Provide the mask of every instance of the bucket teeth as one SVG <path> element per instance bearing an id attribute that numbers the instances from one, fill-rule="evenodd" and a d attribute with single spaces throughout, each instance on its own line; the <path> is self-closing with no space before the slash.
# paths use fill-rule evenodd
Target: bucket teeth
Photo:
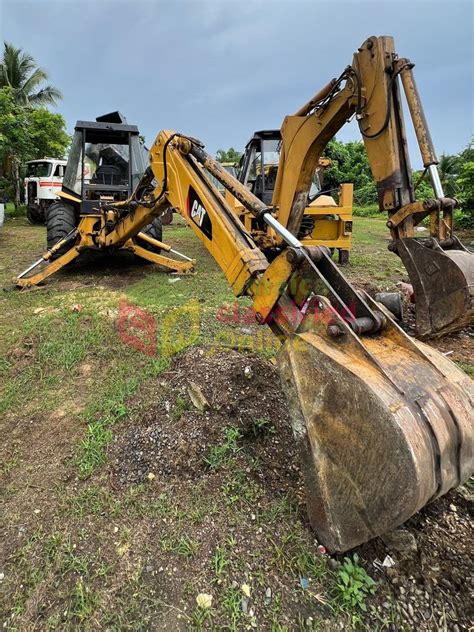
<path id="1" fill-rule="evenodd" d="M 465 374 L 438 352 L 410 339 L 390 320 L 381 334 L 359 338 L 348 327 L 343 336 L 329 338 L 325 324 L 335 314 L 326 299 L 317 296 L 320 314 L 309 311 L 295 335 L 287 340 L 280 350 L 278 361 L 283 387 L 288 399 L 294 434 L 300 451 L 306 485 L 308 513 L 319 540 L 331 551 L 346 551 L 401 524 L 430 501 L 467 480 L 474 470 L 473 383 Z"/>

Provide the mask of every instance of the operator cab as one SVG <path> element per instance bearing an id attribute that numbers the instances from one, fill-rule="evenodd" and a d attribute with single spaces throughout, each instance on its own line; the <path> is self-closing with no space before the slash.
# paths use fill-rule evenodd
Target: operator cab
<path id="1" fill-rule="evenodd" d="M 254 195 L 267 205 L 271 205 L 277 177 L 281 148 L 281 133 L 279 129 L 273 130 L 262 130 L 255 133 L 247 144 L 240 164 L 239 181 L 249 188 Z M 322 188 L 318 168 L 314 174 L 308 202 L 313 201 Z"/>
<path id="2" fill-rule="evenodd" d="M 117 111 L 97 118 L 95 122 L 83 121 L 77 122 L 63 182 L 63 191 L 80 201 L 80 214 L 91 214 L 100 204 L 124 200 L 128 198 L 139 181 L 147 166 L 147 152 L 139 138 L 139 129 L 134 125 L 128 125 L 124 116 Z"/>

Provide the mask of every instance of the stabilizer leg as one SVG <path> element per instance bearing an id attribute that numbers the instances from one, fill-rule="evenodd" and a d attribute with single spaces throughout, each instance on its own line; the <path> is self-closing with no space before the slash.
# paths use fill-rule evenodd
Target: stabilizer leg
<path id="1" fill-rule="evenodd" d="M 79 244 L 71 248 L 65 253 L 56 259 L 51 261 L 52 256 L 77 235 L 72 235 L 56 243 L 52 249 L 43 254 L 42 257 L 12 281 L 19 287 L 25 288 L 37 285 L 79 256 L 81 249 Z M 25 276 L 31 271 L 41 264 L 49 261 L 48 265 L 35 275 L 29 276 Z"/>
<path id="2" fill-rule="evenodd" d="M 178 261 L 160 254 L 152 252 L 138 245 L 134 241 L 130 240 L 123 245 L 123 248 L 131 251 L 144 259 L 167 268 L 172 271 L 180 273 L 190 272 L 194 269 L 195 261 L 188 258 L 184 261 Z M 168 245 L 148 237 L 142 233 L 138 233 L 140 237 L 147 237 L 147 241 L 151 242 L 162 250 L 164 246 L 166 250 L 171 251 L 171 249 Z"/>

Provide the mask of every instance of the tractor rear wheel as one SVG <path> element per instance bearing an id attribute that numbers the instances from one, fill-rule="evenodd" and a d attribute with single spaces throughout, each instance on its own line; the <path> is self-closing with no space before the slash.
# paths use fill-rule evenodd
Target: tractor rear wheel
<path id="1" fill-rule="evenodd" d="M 155 217 L 151 223 L 144 227 L 141 231 L 148 236 L 158 241 L 162 241 L 162 222 L 161 217 Z M 158 254 L 161 252 L 161 249 L 156 247 L 150 243 L 142 239 L 137 236 L 136 241 L 138 245 L 142 247 L 151 252 Z"/>
<path id="2" fill-rule="evenodd" d="M 61 201 L 51 203 L 47 211 L 46 225 L 47 227 L 47 245 L 48 249 L 52 248 L 56 243 L 65 237 L 76 227 L 76 222 L 74 208 L 70 205 Z M 65 246 L 57 252 L 53 258 L 57 258 L 69 250 L 69 246 Z"/>

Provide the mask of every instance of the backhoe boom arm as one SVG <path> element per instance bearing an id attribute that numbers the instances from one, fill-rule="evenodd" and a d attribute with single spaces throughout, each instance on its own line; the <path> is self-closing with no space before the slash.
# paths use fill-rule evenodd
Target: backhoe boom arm
<path id="1" fill-rule="evenodd" d="M 408 337 L 368 295 L 355 290 L 321 247 L 304 247 L 267 207 L 211 158 L 196 139 L 161 131 L 151 151 L 151 172 L 144 177 L 136 210 L 147 208 L 155 214 L 166 202 L 175 206 L 221 267 L 236 294 L 246 294 L 252 297 L 256 322 L 268 324 L 283 342 L 277 361 L 306 481 L 308 514 L 320 540 L 331 550 L 344 551 L 402 523 L 423 505 L 467 479 L 473 470 L 473 431 L 470 413 L 473 403 L 472 385 L 468 377 L 434 350 Z M 281 252 L 270 260 L 260 251 L 206 174 L 208 170 L 256 217 L 282 240 Z"/>
<path id="2" fill-rule="evenodd" d="M 455 236 L 453 230 L 453 213 L 458 201 L 445 197 L 436 166 L 438 162 L 409 60 L 396 55 L 393 37 L 370 37 L 355 53 L 352 62 L 337 80 L 333 80 L 293 115 L 285 118 L 281 129 L 282 143 L 281 155 L 273 201 L 279 221 L 294 234 L 298 234 L 308 198 L 312 175 L 327 144 L 348 120 L 356 116 L 377 190 L 380 211 L 387 212 L 392 241 L 388 248 L 400 256 L 408 272 L 417 301 L 417 333 L 419 337 L 438 336 L 474 323 L 474 259 Z M 405 94 L 424 166 L 430 177 L 434 193 L 434 199 L 417 200 L 413 183 L 401 99 L 402 89 Z M 429 216 L 429 240 L 416 239 L 415 227 Z"/>

